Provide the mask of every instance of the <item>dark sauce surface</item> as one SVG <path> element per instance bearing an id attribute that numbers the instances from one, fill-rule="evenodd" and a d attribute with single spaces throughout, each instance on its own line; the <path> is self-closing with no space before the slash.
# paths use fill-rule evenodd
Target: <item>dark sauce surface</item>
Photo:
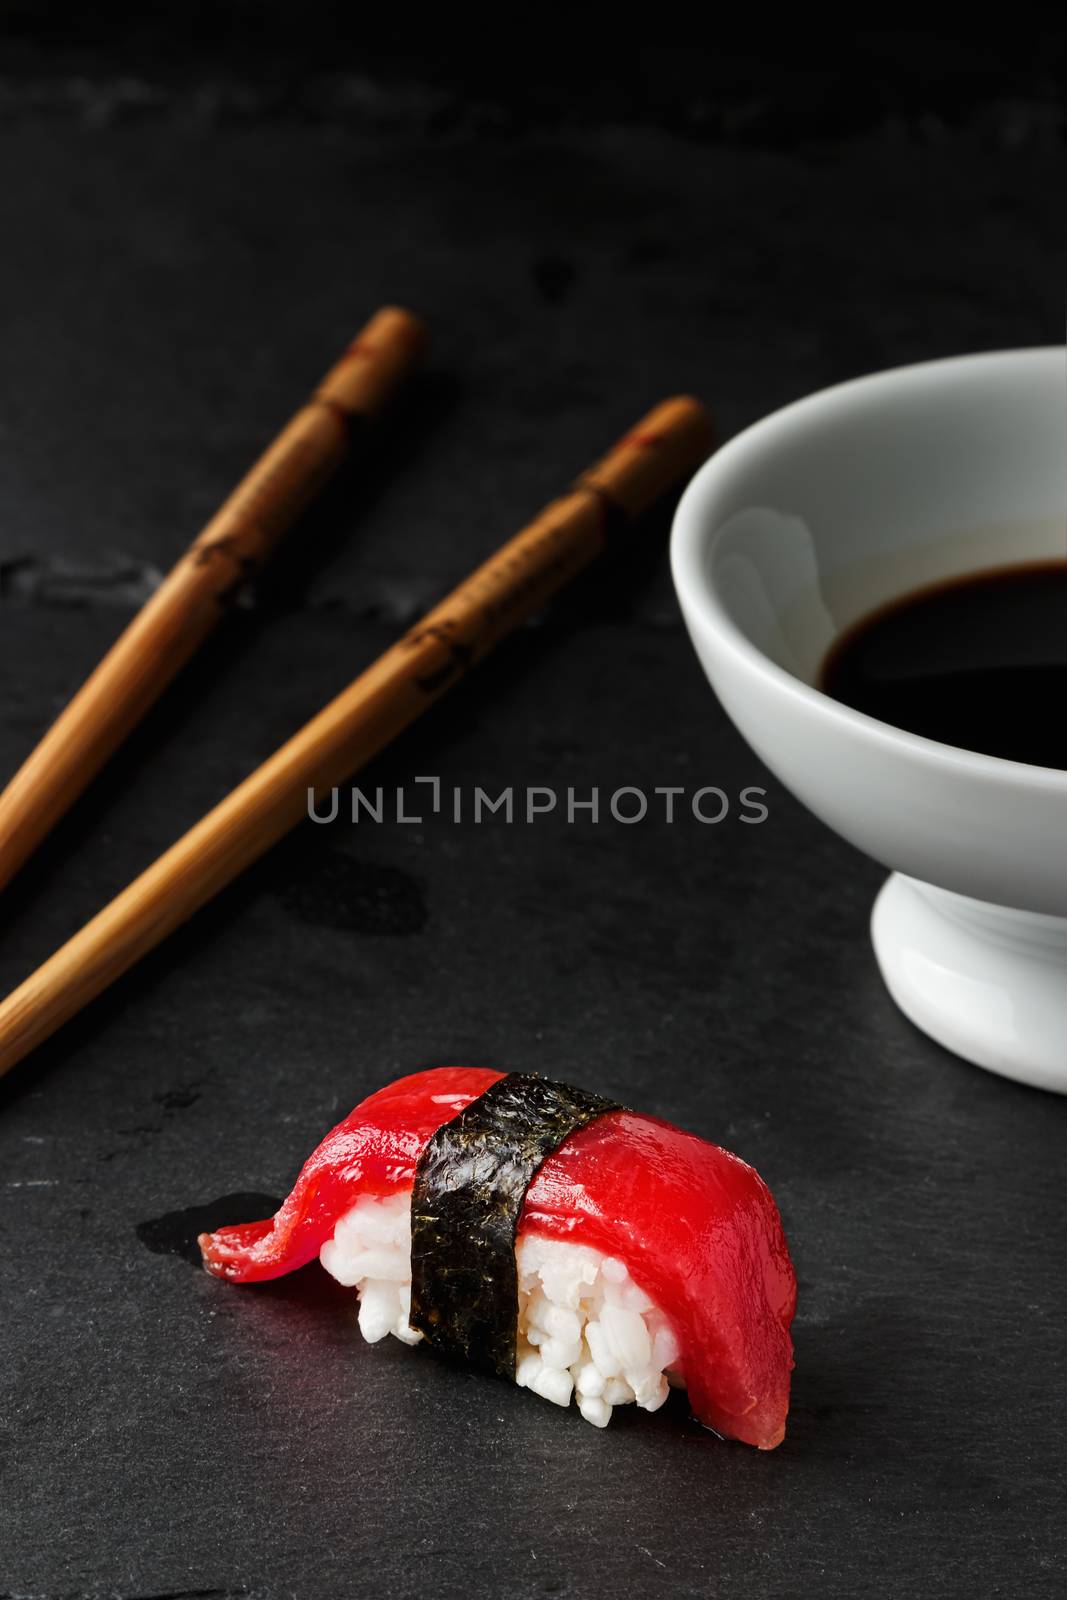
<path id="1" fill-rule="evenodd" d="M 896 727 L 961 748 L 1045 767 L 1067 769 L 1067 559 L 1016 566 L 967 576 L 909 594 L 862 618 L 834 644 L 824 663 L 818 684 L 824 692 L 845 704 Z"/>

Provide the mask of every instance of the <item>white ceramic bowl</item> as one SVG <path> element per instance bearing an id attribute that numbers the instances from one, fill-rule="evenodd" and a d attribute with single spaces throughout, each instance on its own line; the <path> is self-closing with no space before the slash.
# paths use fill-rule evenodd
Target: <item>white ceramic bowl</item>
<path id="1" fill-rule="evenodd" d="M 770 769 L 812 810 L 844 838 L 893 870 L 875 905 L 871 931 L 883 976 L 901 1009 L 932 1036 L 974 1063 L 1043 1087 L 1067 1091 L 1067 772 L 972 753 L 899 730 L 832 700 L 813 686 L 830 644 L 843 630 L 883 602 L 940 579 L 1034 559 L 1067 558 L 1067 354 L 1052 347 L 958 358 L 889 371 L 817 393 L 766 418 L 728 443 L 697 473 L 678 506 L 672 537 L 672 572 L 686 624 L 705 671 L 728 714 Z M 1049 705 L 1049 716 L 1067 716 L 1067 707 Z"/>

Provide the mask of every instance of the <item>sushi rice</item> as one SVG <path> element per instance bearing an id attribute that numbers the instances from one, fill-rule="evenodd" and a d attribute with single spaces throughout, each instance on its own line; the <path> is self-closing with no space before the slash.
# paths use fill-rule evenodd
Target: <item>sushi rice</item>
<path id="1" fill-rule="evenodd" d="M 624 1263 L 593 1248 L 530 1234 L 519 1238 L 516 1248 L 519 1293 L 515 1383 L 563 1407 L 575 1397 L 582 1416 L 596 1427 L 606 1427 L 615 1405 L 633 1403 L 652 1412 L 664 1403 L 680 1351 L 667 1318 L 631 1278 Z M 410 1326 L 411 1278 L 410 1194 L 362 1198 L 341 1218 L 320 1252 L 321 1265 L 342 1285 L 356 1288 L 360 1296 L 359 1323 L 363 1337 L 371 1344 L 390 1334 L 409 1344 L 419 1343 L 423 1335 Z"/>

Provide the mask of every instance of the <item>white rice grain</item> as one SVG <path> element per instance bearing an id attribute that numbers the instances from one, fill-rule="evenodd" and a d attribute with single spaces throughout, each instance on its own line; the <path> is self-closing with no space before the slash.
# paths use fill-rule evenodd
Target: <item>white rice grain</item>
<path id="1" fill-rule="evenodd" d="M 624 1262 L 582 1245 L 527 1234 L 516 1247 L 519 1296 L 515 1382 L 564 1408 L 575 1397 L 581 1416 L 595 1427 L 606 1427 L 615 1405 L 634 1403 L 652 1412 L 665 1402 L 671 1383 L 681 1382 L 674 1370 L 680 1354 L 677 1339 L 665 1315 L 631 1278 Z M 340 1221 L 320 1252 L 321 1263 L 340 1283 L 357 1289 L 360 1297 L 359 1326 L 365 1340 L 374 1343 L 390 1334 L 413 1345 L 423 1336 L 410 1326 L 410 1195 L 399 1194 L 380 1199 L 362 1198 Z"/>

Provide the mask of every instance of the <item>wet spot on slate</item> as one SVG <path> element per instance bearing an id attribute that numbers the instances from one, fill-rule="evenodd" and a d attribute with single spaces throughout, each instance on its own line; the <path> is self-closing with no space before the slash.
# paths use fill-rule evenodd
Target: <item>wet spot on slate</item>
<path id="1" fill-rule="evenodd" d="M 226 1195 L 202 1205 L 171 1212 L 135 1225 L 135 1232 L 141 1243 L 153 1253 L 175 1255 L 199 1268 L 201 1264 L 201 1255 L 197 1240 L 199 1235 L 232 1224 L 257 1221 L 273 1216 L 282 1202 L 277 1197 L 253 1192 L 239 1192 Z"/>
<path id="2" fill-rule="evenodd" d="M 301 853 L 277 891 L 284 908 L 305 923 L 364 935 L 402 937 L 422 932 L 427 920 L 424 887 L 418 879 L 395 867 L 358 861 L 337 851 Z"/>
<path id="3" fill-rule="evenodd" d="M 200 1089 L 191 1085 L 185 1085 L 154 1095 L 154 1100 L 163 1107 L 165 1111 L 182 1110 L 190 1108 L 202 1097 Z"/>
<path id="4" fill-rule="evenodd" d="M 540 258 L 533 263 L 532 274 L 536 286 L 542 298 L 550 304 L 560 304 L 568 298 L 577 278 L 577 268 L 571 260 L 563 257 L 548 255 Z"/>
<path id="5" fill-rule="evenodd" d="M 635 240 L 626 252 L 625 259 L 629 265 L 640 266 L 656 265 L 677 259 L 678 251 L 676 247 L 661 238 L 642 237 Z"/>

